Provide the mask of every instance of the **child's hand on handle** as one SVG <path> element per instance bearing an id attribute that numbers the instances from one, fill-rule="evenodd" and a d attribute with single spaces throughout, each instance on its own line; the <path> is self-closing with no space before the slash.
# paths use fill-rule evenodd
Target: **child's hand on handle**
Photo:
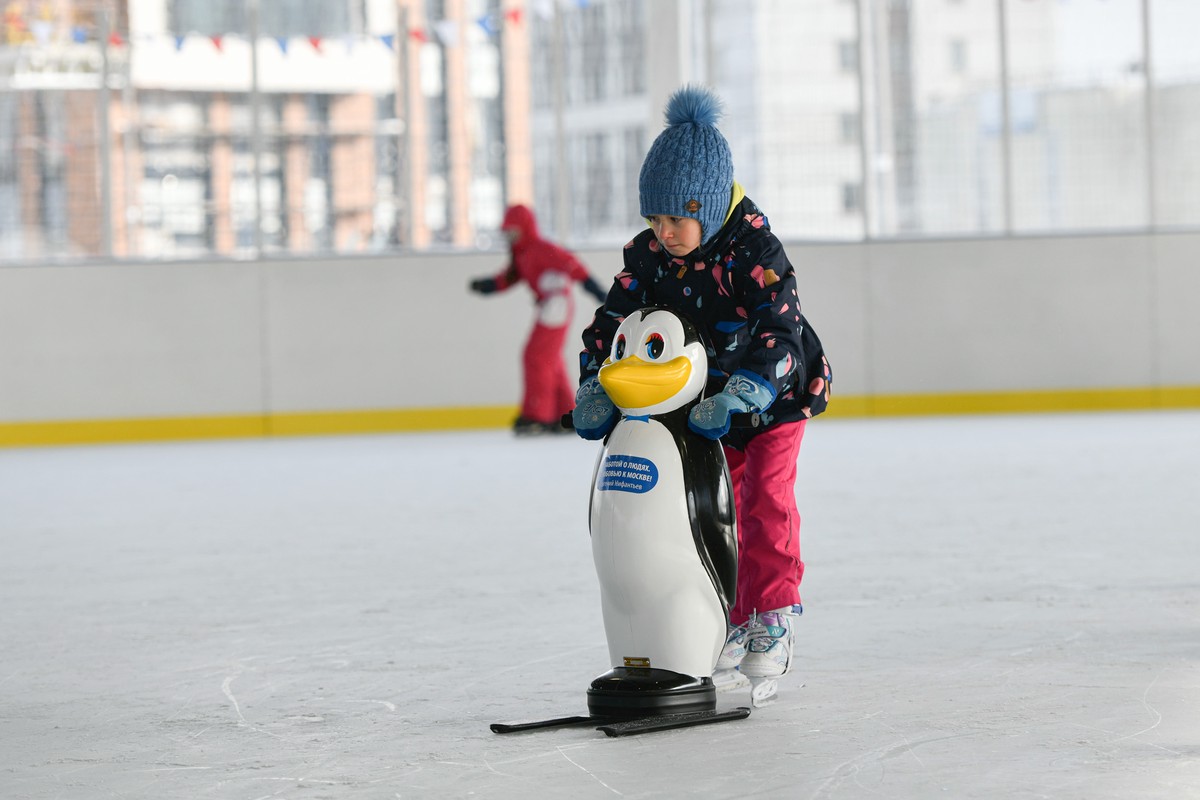
<path id="1" fill-rule="evenodd" d="M 581 385 L 576 394 L 576 405 L 572 412 L 572 423 L 577 434 L 587 440 L 600 440 L 615 427 L 618 417 L 618 411 L 594 375 Z"/>
<path id="2" fill-rule="evenodd" d="M 767 409 L 775 399 L 775 390 L 760 377 L 747 371 L 740 370 L 731 375 L 722 392 L 699 402 L 689 414 L 688 425 L 692 431 L 715 441 L 729 432 L 732 414 L 759 413 Z"/>

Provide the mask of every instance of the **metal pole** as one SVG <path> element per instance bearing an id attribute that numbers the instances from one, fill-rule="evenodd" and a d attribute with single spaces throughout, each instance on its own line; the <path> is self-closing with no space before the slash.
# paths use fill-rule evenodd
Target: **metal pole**
<path id="1" fill-rule="evenodd" d="M 411 133 L 412 105 L 409 76 L 408 7 L 402 1 L 397 4 L 397 85 L 397 93 L 402 119 L 402 142 L 397 142 L 397 155 L 396 194 L 399 218 L 397 222 L 400 244 L 411 248 L 413 240 L 413 195 L 411 183 L 412 139 Z"/>
<path id="2" fill-rule="evenodd" d="M 1157 174 L 1155 111 L 1155 89 L 1153 57 L 1151 42 L 1151 19 L 1149 0 L 1141 0 L 1144 91 L 1144 108 L 1146 137 L 1145 154 L 1147 205 L 1147 225 L 1152 230 L 1158 227 L 1157 194 Z"/>
<path id="3" fill-rule="evenodd" d="M 859 156 L 861 177 L 860 186 L 860 195 L 863 241 L 871 240 L 870 219 L 869 215 L 871 194 L 869 188 L 870 180 L 869 165 L 866 91 L 865 82 L 867 50 L 863 37 L 863 9 L 862 0 L 855 0 L 855 30 L 857 53 L 857 88 L 859 135 Z"/>
<path id="4" fill-rule="evenodd" d="M 1003 218 L 1005 235 L 1013 234 L 1013 190 L 1011 124 L 1011 113 L 1009 93 L 1008 35 L 1007 28 L 1006 0 L 998 0 L 998 27 L 1000 58 L 1000 81 L 1002 156 Z"/>
<path id="5" fill-rule="evenodd" d="M 254 254 L 256 259 L 263 255 L 261 164 L 262 143 L 260 113 L 258 44 L 259 34 L 259 0 L 249 0 L 248 5 L 249 28 L 251 49 L 251 81 L 249 103 L 251 118 L 251 139 L 254 200 Z"/>
<path id="6" fill-rule="evenodd" d="M 113 252 L 112 183 L 109 73 L 110 69 L 109 52 L 110 25 L 109 10 L 103 9 L 99 16 L 99 33 L 102 63 L 100 77 L 99 102 L 99 126 L 98 156 L 100 170 L 101 248 L 102 255 L 106 258 L 112 258 Z"/>
<path id="7" fill-rule="evenodd" d="M 714 9 L 713 0 L 704 0 L 704 8 L 702 18 L 704 41 L 704 83 L 715 88 L 716 82 L 716 76 L 713 64 L 715 60 L 715 51 L 713 37 L 713 25 Z"/>
<path id="8" fill-rule="evenodd" d="M 555 172 L 554 207 L 556 236 L 560 242 L 567 243 L 570 227 L 567 217 L 570 207 L 568 201 L 569 185 L 567 167 L 564 112 L 565 98 L 564 65 L 565 35 L 560 5 L 557 1 L 554 5 L 553 76 L 555 141 Z"/>

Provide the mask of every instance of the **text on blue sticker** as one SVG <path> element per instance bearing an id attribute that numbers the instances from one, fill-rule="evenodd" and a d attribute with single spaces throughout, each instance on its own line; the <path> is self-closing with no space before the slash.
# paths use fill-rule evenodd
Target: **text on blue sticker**
<path id="1" fill-rule="evenodd" d="M 597 487 L 599 491 L 624 491 L 634 493 L 645 493 L 654 487 L 658 479 L 658 471 L 656 465 L 647 459 L 634 456 L 610 454 L 606 456 L 600 468 Z"/>

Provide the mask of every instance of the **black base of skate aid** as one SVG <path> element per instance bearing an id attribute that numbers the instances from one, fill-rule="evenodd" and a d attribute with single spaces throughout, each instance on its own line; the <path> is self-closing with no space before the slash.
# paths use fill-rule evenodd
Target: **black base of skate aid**
<path id="1" fill-rule="evenodd" d="M 611 737 L 625 736 L 744 719 L 750 715 L 751 708 L 740 707 L 724 711 L 716 711 L 716 690 L 710 678 L 696 678 L 665 670 L 639 668 L 631 669 L 617 667 L 595 679 L 587 691 L 589 714 L 510 724 L 496 723 L 489 726 L 494 733 L 503 734 L 555 728 L 592 726 Z"/>

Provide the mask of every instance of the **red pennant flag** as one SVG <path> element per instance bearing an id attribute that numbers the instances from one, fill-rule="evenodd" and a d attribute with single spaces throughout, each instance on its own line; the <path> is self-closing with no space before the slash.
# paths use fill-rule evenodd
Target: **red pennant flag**
<path id="1" fill-rule="evenodd" d="M 419 43 L 427 43 L 429 40 L 428 36 L 423 29 L 414 28 L 409 31 L 410 38 Z"/>
<path id="2" fill-rule="evenodd" d="M 214 35 L 209 37 L 210 38 L 215 47 L 219 52 L 223 52 L 223 35 Z"/>
<path id="3" fill-rule="evenodd" d="M 308 40 L 313 49 L 320 53 L 322 52 L 321 47 L 322 42 L 322 38 L 318 36 L 309 36 Z"/>
<path id="4" fill-rule="evenodd" d="M 505 12 L 505 16 L 512 24 L 520 24 L 522 17 L 522 10 L 519 8 L 514 8 Z"/>
<path id="5" fill-rule="evenodd" d="M 125 42 L 124 41 L 118 32 L 112 32 L 108 38 L 108 44 L 115 47 L 119 47 L 124 46 Z"/>

